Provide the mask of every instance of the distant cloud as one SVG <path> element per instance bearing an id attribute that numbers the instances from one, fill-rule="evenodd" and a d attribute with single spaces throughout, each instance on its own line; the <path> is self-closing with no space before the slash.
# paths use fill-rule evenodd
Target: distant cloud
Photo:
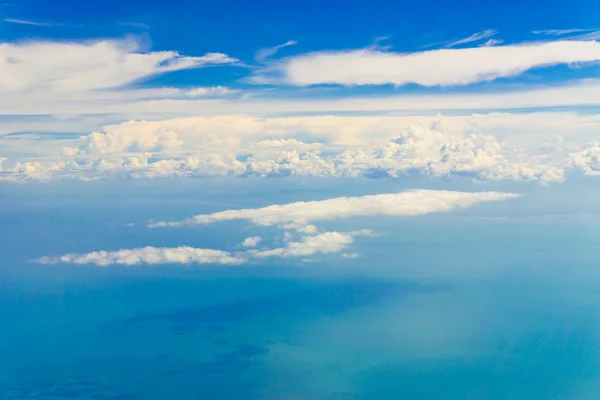
<path id="1" fill-rule="evenodd" d="M 142 248 L 67 254 L 57 257 L 47 256 L 31 261 L 43 264 L 69 263 L 76 264 L 94 264 L 100 266 L 115 264 L 129 266 L 148 264 L 210 264 L 235 265 L 261 261 L 266 258 L 276 257 L 287 258 L 302 258 L 320 254 L 338 253 L 346 250 L 358 236 L 370 237 L 379 236 L 368 228 L 344 232 L 331 231 L 321 232 L 307 222 L 353 217 L 382 215 L 395 216 L 410 216 L 421 215 L 433 212 L 448 212 L 458 208 L 466 208 L 481 202 L 497 201 L 519 197 L 519 194 L 491 192 L 474 193 L 442 191 L 419 190 L 395 194 L 383 194 L 359 197 L 345 197 L 319 201 L 291 203 L 254 209 L 232 210 L 192 217 L 191 224 L 203 224 L 236 219 L 247 219 L 257 225 L 277 225 L 286 231 L 284 246 L 270 249 L 253 249 L 237 252 L 209 249 L 196 248 L 185 246 L 169 248 L 146 247 Z M 242 243 L 242 247 L 254 248 L 261 241 L 261 237 L 248 237 Z M 343 253 L 342 258 L 357 258 L 357 253 Z M 150 226 L 178 226 L 181 224 L 168 224 L 158 223 Z"/>
<path id="2" fill-rule="evenodd" d="M 76 264 L 94 264 L 100 266 L 104 266 L 115 264 L 129 266 L 147 264 L 158 264 L 173 263 L 190 264 L 194 263 L 203 264 L 227 264 L 232 265 L 244 263 L 245 259 L 237 255 L 227 252 L 218 250 L 193 248 L 185 246 L 172 248 L 160 248 L 148 246 L 148 247 L 133 249 L 125 249 L 114 251 L 100 251 L 88 253 L 82 253 L 66 254 L 59 257 L 43 257 L 32 261 L 43 264 L 67 263 Z"/>
<path id="3" fill-rule="evenodd" d="M 409 216 L 422 215 L 437 212 L 448 212 L 458 208 L 465 208 L 481 202 L 497 201 L 519 197 L 519 194 L 491 192 L 482 192 L 474 193 L 426 190 L 416 190 L 407 192 L 391 194 L 382 194 L 359 197 L 343 197 L 319 201 L 289 203 L 253 209 L 230 210 L 209 214 L 197 215 L 179 222 L 152 222 L 148 226 L 152 228 L 163 227 L 176 227 L 188 225 L 202 225 L 231 220 L 248 220 L 257 225 L 267 226 L 289 224 L 307 225 L 311 222 L 363 216 Z"/>
<path id="4" fill-rule="evenodd" d="M 311 236 L 303 236 L 300 241 L 288 243 L 286 247 L 277 248 L 269 250 L 259 251 L 248 251 L 251 256 L 260 258 L 271 257 L 305 257 L 317 254 L 337 253 L 343 250 L 348 246 L 353 243 L 353 238 L 357 236 L 372 236 L 371 230 L 359 230 L 361 231 L 344 232 L 326 232 Z"/>
<path id="5" fill-rule="evenodd" d="M 562 36 L 571 34 L 576 33 L 580 33 L 594 31 L 597 29 L 549 29 L 547 30 L 535 30 L 531 32 L 534 34 L 540 35 L 557 36 Z"/>
<path id="6" fill-rule="evenodd" d="M 326 116 L 255 118 L 247 115 L 181 118 L 159 121 L 131 121 L 104 127 L 104 131 L 83 136 L 63 147 L 59 160 L 18 162 L 14 167 L 6 168 L 1 180 L 25 181 L 29 180 L 94 179 L 109 177 L 136 178 L 229 176 L 246 177 L 253 176 L 368 177 L 373 176 L 402 177 L 408 175 L 420 175 L 429 177 L 462 176 L 481 182 L 502 180 L 533 181 L 547 184 L 564 181 L 564 163 L 558 158 L 538 158 L 539 152 L 556 154 L 541 147 L 555 135 L 581 130 L 583 125 L 587 138 L 583 143 L 593 140 L 600 125 L 596 115 L 579 115 L 571 113 L 493 114 L 447 117 L 355 116 Z M 520 148 L 524 133 L 534 135 L 527 148 Z M 503 132 L 512 136 L 510 143 L 493 134 Z M 565 146 L 571 151 L 582 142 L 568 142 Z M 309 143 L 294 138 L 301 137 Z"/>
<path id="7" fill-rule="evenodd" d="M 271 47 L 260 49 L 255 55 L 255 60 L 261 62 L 265 62 L 267 58 L 272 56 L 276 54 L 279 50 L 285 47 L 292 46 L 297 44 L 297 42 L 293 40 L 289 40 L 283 44 Z"/>
<path id="8" fill-rule="evenodd" d="M 569 154 L 567 162 L 568 167 L 579 171 L 587 175 L 600 175 L 600 142 L 596 141 L 584 146 L 580 151 Z"/>
<path id="9" fill-rule="evenodd" d="M 307 53 L 279 60 L 258 71 L 252 79 L 255 83 L 283 84 L 297 86 L 304 86 L 330 84 L 350 86 L 359 85 L 401 85 L 413 83 L 425 86 L 442 86 L 465 85 L 519 75 L 532 68 L 547 67 L 561 64 L 586 63 L 600 60 L 600 43 L 592 41 L 555 41 L 499 46 L 453 49 L 443 49 L 411 53 L 401 53 L 366 49 Z"/>
<path id="10" fill-rule="evenodd" d="M 561 40 L 582 41 L 594 41 L 600 39 L 600 29 L 596 28 L 590 29 L 568 29 L 544 30 L 532 31 L 533 34 L 539 35 L 543 35 L 557 37 L 561 37 Z"/>
<path id="11" fill-rule="evenodd" d="M 503 40 L 497 39 L 490 39 L 488 40 L 479 46 L 487 47 L 491 46 L 495 46 L 499 45 L 503 43 Z"/>
<path id="12" fill-rule="evenodd" d="M 5 18 L 1 21 L 8 23 L 18 24 L 22 25 L 26 25 L 44 27 L 54 26 L 58 24 L 56 24 L 29 20 L 10 18 Z"/>
<path id="13" fill-rule="evenodd" d="M 444 46 L 448 48 L 466 44 L 487 39 L 490 38 L 498 33 L 498 31 L 493 29 L 487 29 L 487 30 L 473 34 L 468 37 L 458 40 L 449 43 Z"/>
<path id="14" fill-rule="evenodd" d="M 262 240 L 262 238 L 257 236 L 253 237 L 249 237 L 244 240 L 241 245 L 244 247 L 256 247 Z"/>

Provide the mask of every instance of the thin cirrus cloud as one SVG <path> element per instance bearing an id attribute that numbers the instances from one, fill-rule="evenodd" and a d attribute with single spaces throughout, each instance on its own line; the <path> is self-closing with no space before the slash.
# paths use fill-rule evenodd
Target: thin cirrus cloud
<path id="1" fill-rule="evenodd" d="M 356 85 L 402 85 L 413 83 L 425 86 L 441 86 L 464 85 L 494 80 L 499 78 L 516 76 L 530 69 L 565 64 L 593 62 L 600 60 L 600 43 L 593 41 L 571 41 L 538 42 L 510 45 L 455 49 L 442 49 L 411 53 L 388 52 L 369 49 L 342 51 L 314 52 L 286 58 L 272 64 L 258 72 L 252 79 L 255 83 L 268 83 L 301 86 L 332 84 L 349 86 Z"/>
<path id="2" fill-rule="evenodd" d="M 488 39 L 496 35 L 499 31 L 492 29 L 487 29 L 487 30 L 473 34 L 465 38 L 450 42 L 443 47 L 449 48 L 462 45 Z"/>
<path id="3" fill-rule="evenodd" d="M 151 222 L 148 226 L 152 228 L 165 227 L 177 227 L 189 225 L 203 225 L 232 220 L 250 220 L 254 225 L 265 226 L 292 224 L 302 226 L 312 222 L 354 217 L 377 216 L 411 216 L 422 215 L 435 212 L 448 212 L 458 208 L 465 208 L 478 203 L 503 200 L 520 197 L 513 193 L 485 192 L 472 193 L 448 191 L 424 190 L 416 190 L 402 193 L 372 195 L 360 197 L 343 197 L 319 201 L 298 202 L 252 209 L 230 210 L 209 214 L 197 215 L 182 221 L 170 222 Z"/>
<path id="4" fill-rule="evenodd" d="M 284 246 L 267 249 L 253 249 L 263 239 L 259 237 L 246 238 L 241 245 L 250 248 L 249 250 L 234 252 L 185 246 L 166 248 L 148 246 L 141 248 L 66 254 L 57 257 L 47 256 L 31 261 L 43 264 L 69 263 L 74 264 L 93 264 L 100 266 L 115 264 L 126 266 L 164 264 L 197 264 L 236 265 L 255 262 L 274 257 L 284 258 L 307 257 L 319 254 L 338 253 L 344 251 L 354 242 L 354 238 L 360 236 L 372 237 L 378 235 L 369 229 L 362 229 L 346 232 L 329 231 L 321 232 L 314 225 L 308 225 L 308 221 L 321 221 L 355 217 L 383 215 L 399 217 L 417 216 L 437 212 L 449 212 L 458 208 L 466 208 L 476 204 L 518 198 L 520 194 L 493 192 L 461 192 L 426 190 L 419 190 L 392 194 L 382 194 L 358 197 L 344 197 L 312 202 L 298 202 L 253 209 L 231 210 L 210 214 L 196 216 L 182 223 L 156 223 L 149 226 L 179 226 L 183 224 L 205 224 L 237 219 L 245 219 L 257 225 L 279 225 L 286 233 Z M 348 258 L 356 258 L 358 254 L 352 253 Z M 296 234 L 299 238 L 293 239 Z"/>
<path id="5" fill-rule="evenodd" d="M 51 23 L 35 21 L 23 19 L 11 18 L 4 18 L 2 21 L 6 23 L 9 23 L 21 25 L 27 25 L 32 26 L 47 27 L 57 25 Z"/>

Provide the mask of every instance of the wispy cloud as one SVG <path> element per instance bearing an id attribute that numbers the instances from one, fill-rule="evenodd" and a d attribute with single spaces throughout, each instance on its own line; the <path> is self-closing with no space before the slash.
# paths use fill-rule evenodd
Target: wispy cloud
<path id="1" fill-rule="evenodd" d="M 43 22 L 29 20 L 12 18 L 5 18 L 4 17 L 3 22 L 24 25 L 35 26 L 44 27 L 55 26 L 59 24 Z"/>
<path id="2" fill-rule="evenodd" d="M 444 47 L 448 48 L 466 44 L 483 40 L 490 38 L 496 35 L 499 31 L 492 29 L 487 29 L 487 30 L 473 34 L 468 37 L 448 43 Z"/>
<path id="3" fill-rule="evenodd" d="M 561 37 L 562 40 L 581 41 L 595 41 L 600 39 L 600 29 L 596 28 L 591 28 L 589 29 L 568 29 L 542 30 L 532 31 L 533 34 L 539 35 L 543 35 L 555 37 Z"/>
<path id="4" fill-rule="evenodd" d="M 536 30 L 532 31 L 532 33 L 538 35 L 559 36 L 570 35 L 568 34 L 578 33 L 589 32 L 597 30 L 598 29 L 550 29 L 546 30 Z"/>
<path id="5" fill-rule="evenodd" d="M 297 44 L 297 42 L 293 40 L 291 40 L 279 45 L 261 49 L 255 55 L 255 60 L 259 62 L 263 62 L 267 60 L 267 58 L 268 58 L 274 55 L 281 49 L 285 47 L 292 46 Z"/>

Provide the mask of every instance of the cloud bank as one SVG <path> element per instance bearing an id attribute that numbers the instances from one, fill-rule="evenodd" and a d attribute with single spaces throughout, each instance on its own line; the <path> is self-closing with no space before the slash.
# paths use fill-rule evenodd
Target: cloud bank
<path id="1" fill-rule="evenodd" d="M 277 225 L 285 231 L 284 240 L 285 245 L 281 247 L 254 249 L 263 239 L 257 236 L 246 238 L 241 245 L 249 250 L 234 252 L 220 250 L 196 248 L 185 246 L 170 248 L 146 247 L 142 248 L 67 254 L 57 257 L 48 256 L 31 261 L 43 264 L 70 263 L 75 264 L 94 264 L 100 266 L 115 264 L 129 266 L 148 264 L 212 264 L 235 265 L 260 262 L 265 259 L 276 257 L 283 258 L 308 257 L 320 254 L 342 253 L 354 242 L 354 238 L 361 236 L 370 237 L 378 235 L 369 229 L 363 229 L 346 232 L 328 231 L 322 232 L 308 222 L 367 216 L 386 216 L 403 217 L 421 215 L 436 212 L 449 212 L 458 208 L 466 208 L 479 203 L 503 200 L 520 197 L 513 193 L 483 192 L 476 193 L 424 190 L 418 190 L 394 194 L 382 194 L 358 197 L 344 197 L 312 202 L 298 202 L 253 209 L 231 210 L 210 214 L 198 215 L 181 222 L 156 222 L 148 226 L 155 227 L 210 224 L 235 219 L 245 219 L 256 225 L 265 226 Z M 351 259 L 358 257 L 358 253 L 344 253 L 343 258 Z"/>

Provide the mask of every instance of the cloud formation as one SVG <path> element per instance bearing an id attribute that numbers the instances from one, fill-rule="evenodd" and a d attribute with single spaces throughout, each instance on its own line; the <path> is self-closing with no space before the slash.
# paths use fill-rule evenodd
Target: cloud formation
<path id="1" fill-rule="evenodd" d="M 168 72 L 214 65 L 231 64 L 238 60 L 221 53 L 207 53 L 201 57 L 183 56 L 175 51 L 144 52 L 141 43 L 133 38 L 125 40 L 101 40 L 85 42 L 68 42 L 36 41 L 13 43 L 0 43 L 0 60 L 10 60 L 0 63 L 0 89 L 5 97 L 7 93 L 19 93 L 23 92 L 65 94 L 105 89 L 112 89 Z"/>
<path id="2" fill-rule="evenodd" d="M 209 214 L 197 215 L 182 221 L 170 222 L 152 222 L 148 226 L 152 228 L 163 227 L 176 227 L 188 225 L 203 225 L 232 220 L 248 220 L 258 226 L 268 226 L 288 224 L 307 225 L 312 222 L 346 218 L 372 216 L 412 216 L 438 212 L 448 212 L 458 208 L 466 208 L 478 203 L 496 201 L 520 197 L 515 193 L 481 192 L 474 193 L 462 192 L 425 190 L 413 191 L 391 194 L 382 194 L 359 197 L 343 197 L 319 201 L 299 202 L 253 209 L 230 210 Z"/>
<path id="3" fill-rule="evenodd" d="M 550 42 L 537 42 L 512 45 L 456 49 L 443 49 L 412 53 L 399 53 L 367 49 L 308 53 L 283 59 L 260 71 L 254 78 L 254 82 L 303 86 L 329 84 L 346 85 L 402 85 L 413 83 L 425 86 L 441 86 L 464 85 L 518 75 L 530 69 L 565 64 L 593 62 L 600 60 L 600 43 L 593 41 L 554 41 Z"/>
<path id="4" fill-rule="evenodd" d="M 382 194 L 359 197 L 344 197 L 312 202 L 298 202 L 253 209 L 231 210 L 210 214 L 196 216 L 181 222 L 167 223 L 163 222 L 153 223 L 148 226 L 153 227 L 192 225 L 201 225 L 236 219 L 246 219 L 256 225 L 267 226 L 277 225 L 285 231 L 284 246 L 270 249 L 254 249 L 263 238 L 257 236 L 246 238 L 240 246 L 250 248 L 244 251 L 232 252 L 221 250 L 196 248 L 185 246 L 172 248 L 146 247 L 142 248 L 67 254 L 57 257 L 47 256 L 31 261 L 43 264 L 69 263 L 76 264 L 94 264 L 100 266 L 115 264 L 129 266 L 148 264 L 213 264 L 236 265 L 254 262 L 260 262 L 266 258 L 279 257 L 283 258 L 308 257 L 320 254 L 339 253 L 346 250 L 358 236 L 375 237 L 376 233 L 368 229 L 363 229 L 346 232 L 329 231 L 319 232 L 318 228 L 308 222 L 367 216 L 414 216 L 437 212 L 448 212 L 458 208 L 466 208 L 478 203 L 518 198 L 518 194 L 509 193 L 485 192 L 474 193 L 425 190 L 419 190 L 393 194 Z M 358 253 L 343 253 L 342 258 L 358 258 Z"/>
<path id="5" fill-rule="evenodd" d="M 262 238 L 257 236 L 253 237 L 249 237 L 244 240 L 241 245 L 244 247 L 256 247 L 262 240 Z"/>
<path id="6" fill-rule="evenodd" d="M 567 162 L 567 167 L 578 170 L 587 175 L 600 175 L 600 142 L 592 142 L 586 146 L 579 152 L 570 153 Z"/>
<path id="7" fill-rule="evenodd" d="M 181 118 L 159 121 L 132 121 L 104 127 L 104 131 L 80 137 L 76 146 L 65 146 L 57 160 L 20 162 L 6 168 L 2 180 L 98 179 L 107 177 L 146 178 L 225 176 L 298 176 L 333 177 L 382 176 L 399 177 L 416 174 L 430 177 L 463 176 L 479 181 L 498 180 L 533 181 L 547 184 L 564 180 L 565 157 L 555 149 L 550 150 L 548 143 L 560 132 L 563 139 L 562 149 L 576 151 L 579 145 L 568 137 L 582 134 L 581 140 L 592 137 L 599 125 L 594 115 L 580 116 L 570 113 L 543 113 L 528 115 L 498 113 L 458 117 L 329 116 L 260 118 L 245 115 Z"/>
<path id="8" fill-rule="evenodd" d="M 67 263 L 76 264 L 94 264 L 100 266 L 104 266 L 115 264 L 129 266 L 146 264 L 150 265 L 171 263 L 186 264 L 196 263 L 199 264 L 226 264 L 230 265 L 241 264 L 246 261 L 238 255 L 229 252 L 211 249 L 202 249 L 185 246 L 170 248 L 160 248 L 148 246 L 148 247 L 132 249 L 125 249 L 114 251 L 100 251 L 88 253 L 80 253 L 66 254 L 59 257 L 44 257 L 32 261 L 43 264 Z"/>
<path id="9" fill-rule="evenodd" d="M 465 38 L 453 41 L 444 46 L 448 48 L 462 45 L 483 40 L 488 39 L 494 36 L 498 33 L 497 30 L 491 29 L 486 30 L 473 34 Z"/>

